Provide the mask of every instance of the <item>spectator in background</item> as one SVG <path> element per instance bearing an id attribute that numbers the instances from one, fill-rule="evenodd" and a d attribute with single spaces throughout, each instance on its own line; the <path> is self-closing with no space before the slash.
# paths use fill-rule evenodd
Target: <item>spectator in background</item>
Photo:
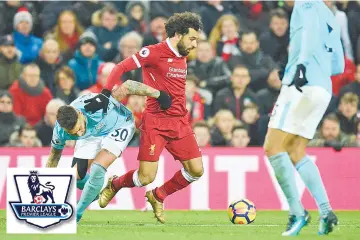
<path id="1" fill-rule="evenodd" d="M 98 78 L 96 84 L 85 90 L 82 92 L 100 93 L 106 84 L 107 80 L 107 78 L 115 66 L 115 64 L 111 62 L 106 62 L 108 63 L 103 63 L 99 66 L 98 71 L 98 75 L 97 73 Z"/>
<path id="2" fill-rule="evenodd" d="M 156 44 L 166 39 L 165 22 L 166 24 L 167 18 L 163 15 L 158 15 L 160 16 L 155 16 L 151 17 L 150 28 L 150 32 L 144 34 L 143 42 L 143 46 L 146 46 Z"/>
<path id="3" fill-rule="evenodd" d="M 119 54 L 115 57 L 113 61 L 114 63 L 118 63 L 127 58 L 132 57 L 133 54 L 137 53 L 141 49 L 143 41 L 143 39 L 141 35 L 134 31 L 131 32 L 127 33 L 120 39 L 118 46 L 119 51 L 118 49 Z M 136 69 L 125 73 L 120 77 L 123 82 L 129 79 L 136 81 L 142 82 L 142 70 L 139 68 Z"/>
<path id="4" fill-rule="evenodd" d="M 230 11 L 225 3 L 224 5 L 222 0 L 210 0 L 201 6 L 199 12 L 202 19 L 203 25 L 203 30 L 208 37 L 210 33 L 220 17 L 224 16 L 224 14 L 230 14 Z M 236 22 L 238 23 L 237 19 Z"/>
<path id="5" fill-rule="evenodd" d="M 332 76 L 331 75 L 332 85 L 332 89 L 333 95 L 338 96 L 339 93 L 342 87 L 346 86 L 345 85 L 350 83 L 354 81 L 355 78 L 356 66 L 352 61 L 345 56 L 345 64 L 344 73 Z"/>
<path id="6" fill-rule="evenodd" d="M 88 31 L 92 31 L 95 35 L 97 39 L 98 43 L 97 53 L 99 54 L 100 58 L 106 62 L 108 61 L 112 61 L 116 55 L 117 51 L 117 45 L 119 40 L 125 33 L 129 31 L 129 28 L 127 28 L 128 21 L 126 16 L 118 12 L 116 8 L 111 5 L 107 5 L 99 11 L 98 11 L 93 14 L 93 27 L 88 28 Z"/>
<path id="7" fill-rule="evenodd" d="M 228 67 L 223 61 L 220 57 L 215 56 L 212 48 L 209 42 L 202 40 L 204 41 L 199 41 L 196 54 L 196 60 L 189 62 L 188 67 L 188 74 L 192 74 L 196 76 L 200 81 L 200 88 L 206 89 L 215 95 L 217 91 L 231 84 L 230 81 L 231 72 Z"/>
<path id="8" fill-rule="evenodd" d="M 74 58 L 69 60 L 68 64 L 72 69 L 75 73 L 76 85 L 81 91 L 88 88 L 96 83 L 97 75 L 97 71 L 99 66 L 102 62 L 99 57 L 96 53 L 97 43 L 97 39 L 93 32 L 87 30 L 80 38 L 78 46 L 79 46 L 75 53 Z"/>
<path id="9" fill-rule="evenodd" d="M 357 41 L 356 57 L 358 59 L 358 63 L 360 63 L 360 34 Z"/>
<path id="10" fill-rule="evenodd" d="M 212 146 L 228 146 L 230 143 L 232 135 L 232 129 L 235 127 L 236 123 L 234 116 L 230 110 L 223 109 L 218 111 L 215 115 L 213 120 L 214 122 L 213 126 L 211 130 L 211 138 Z"/>
<path id="11" fill-rule="evenodd" d="M 41 29 L 43 33 L 47 32 L 55 26 L 57 21 L 58 17 L 63 11 L 71 9 L 72 5 L 73 5 L 73 1 L 41 1 L 41 11 L 39 15 L 41 25 Z"/>
<path id="12" fill-rule="evenodd" d="M 192 12 L 197 11 L 198 7 L 198 3 L 195 1 L 191 1 L 173 0 L 170 0 L 166 1 L 151 1 L 150 4 L 150 17 L 153 18 L 153 17 L 162 15 L 168 18 L 176 13 L 186 12 L 187 11 Z"/>
<path id="13" fill-rule="evenodd" d="M 350 40 L 352 45 L 352 48 L 355 54 L 355 62 L 356 64 L 360 64 L 360 1 L 354 1 L 352 6 L 349 10 L 347 16 L 348 14 L 348 23 Z"/>
<path id="14" fill-rule="evenodd" d="M 126 10 L 126 7 L 130 1 L 112 1 L 112 3 L 119 12 L 120 10 L 120 12 L 124 10 L 125 8 Z"/>
<path id="15" fill-rule="evenodd" d="M 56 41 L 52 39 L 47 39 L 44 43 L 38 59 L 36 62 L 39 67 L 41 71 L 41 78 L 44 82 L 46 86 L 50 90 L 53 95 L 55 95 L 56 91 L 55 74 L 57 70 L 61 67 L 62 63 L 62 59 L 60 56 L 60 52 L 59 45 Z"/>
<path id="16" fill-rule="evenodd" d="M 0 38 L 0 89 L 8 89 L 11 85 L 19 76 L 21 72 L 22 66 L 19 61 L 18 57 L 16 54 L 16 48 L 15 48 L 13 39 L 11 35 L 6 35 Z"/>
<path id="17" fill-rule="evenodd" d="M 186 80 L 186 99 L 187 101 L 186 106 L 189 113 L 189 121 L 193 123 L 202 120 L 207 119 L 211 113 L 210 108 L 212 100 L 212 94 L 206 90 L 198 89 L 198 86 L 199 80 L 196 76 L 192 75 L 187 75 Z"/>
<path id="18" fill-rule="evenodd" d="M 321 125 L 320 130 L 316 133 L 314 137 L 308 144 L 308 146 L 313 147 L 333 147 L 335 150 L 340 151 L 342 147 L 353 147 L 360 146 L 359 142 L 357 142 L 355 135 L 348 135 L 342 132 L 340 128 L 340 123 L 338 119 L 335 114 L 328 114 L 324 119 Z"/>
<path id="19" fill-rule="evenodd" d="M 55 96 L 63 101 L 67 104 L 69 104 L 77 98 L 79 94 L 79 90 L 75 87 L 75 77 L 74 73 L 71 68 L 67 66 L 63 66 L 55 73 L 56 89 L 56 91 Z"/>
<path id="20" fill-rule="evenodd" d="M 348 19 L 345 13 L 345 12 L 342 11 L 338 9 L 334 1 L 330 0 L 332 1 L 324 1 L 324 2 L 330 9 L 334 14 L 336 19 L 336 20 L 340 27 L 341 39 L 344 49 L 345 56 L 353 62 L 354 62 L 353 50 L 352 47 L 349 34 L 348 27 Z"/>
<path id="21" fill-rule="evenodd" d="M 130 30 L 138 32 L 140 34 L 144 34 L 146 31 L 145 14 L 146 9 L 145 8 L 144 4 L 140 1 L 130 1 L 126 6 L 126 13 L 129 20 L 129 22 L 128 26 Z"/>
<path id="22" fill-rule="evenodd" d="M 14 31 L 13 26 L 11 23 L 12 22 L 15 15 L 18 11 L 26 10 L 30 12 L 33 18 L 33 23 L 38 23 L 38 19 L 36 11 L 36 9 L 33 2 L 29 1 L 21 1 L 17 0 L 17 1 L 12 0 L 10 1 L 1 1 L 0 4 L 0 35 L 10 34 Z"/>
<path id="23" fill-rule="evenodd" d="M 17 131 L 26 123 L 24 118 L 19 116 L 16 116 L 13 111 L 13 99 L 10 93 L 6 91 L 0 91 L 0 146 L 3 146 L 8 144 L 9 143 L 10 135 L 15 131 Z"/>
<path id="24" fill-rule="evenodd" d="M 355 1 L 343 0 L 334 0 L 336 7 L 340 10 L 346 13 L 347 14 L 349 9 L 353 7 L 354 3 L 353 5 L 352 2 L 356 2 L 356 0 Z"/>
<path id="25" fill-rule="evenodd" d="M 238 18 L 241 24 L 243 29 L 247 30 L 251 30 L 255 31 L 258 35 L 266 30 L 268 26 L 269 16 L 269 5 L 271 5 L 271 1 L 261 1 L 254 0 L 250 1 L 235 1 L 231 2 L 233 14 Z"/>
<path id="26" fill-rule="evenodd" d="M 96 0 L 94 1 L 77 1 L 73 4 L 72 9 L 72 10 L 78 18 L 78 19 L 80 23 L 85 29 L 91 26 L 92 22 L 92 14 L 97 11 L 101 9 L 107 4 L 101 1 Z M 79 36 L 82 34 L 81 32 Z"/>
<path id="27" fill-rule="evenodd" d="M 22 116 L 33 126 L 42 119 L 45 113 L 45 109 L 48 102 L 52 99 L 52 95 L 50 91 L 40 79 L 40 71 L 39 67 L 35 64 L 30 64 L 25 66 L 21 75 L 18 80 L 13 83 L 9 90 L 13 97 L 14 105 L 14 110 L 15 114 Z"/>
<path id="28" fill-rule="evenodd" d="M 246 124 L 250 138 L 251 139 L 249 145 L 254 146 L 260 146 L 260 134 L 258 130 L 259 126 L 259 120 L 260 116 L 259 112 L 259 108 L 256 104 L 252 103 L 246 105 L 244 110 L 242 112 L 241 121 Z"/>
<path id="29" fill-rule="evenodd" d="M 251 138 L 249 136 L 248 130 L 246 127 L 242 126 L 236 126 L 238 127 L 234 127 L 232 131 L 231 146 L 238 148 L 243 148 L 248 146 L 250 142 Z"/>
<path id="30" fill-rule="evenodd" d="M 277 99 L 280 92 L 280 91 L 282 84 L 280 80 L 278 74 L 278 72 L 275 68 L 269 75 L 267 79 L 267 84 L 268 84 L 267 88 L 262 89 L 257 92 L 256 94 L 259 105 L 259 107 L 261 115 L 270 114 Z"/>
<path id="31" fill-rule="evenodd" d="M 125 59 L 130 57 L 141 49 L 143 41 L 143 40 L 142 36 L 138 33 L 134 31 L 125 34 L 120 40 L 118 44 L 118 50 L 119 52 L 112 62 L 117 63 L 118 63 Z"/>
<path id="32" fill-rule="evenodd" d="M 280 0 L 275 2 L 276 3 L 275 7 L 277 8 L 281 8 L 282 9 L 286 12 L 289 17 L 290 20 L 292 13 L 295 2 L 294 0 Z"/>
<path id="33" fill-rule="evenodd" d="M 279 65 L 286 64 L 287 60 L 288 53 L 287 49 L 289 42 L 289 30 L 288 32 L 289 24 L 288 15 L 283 9 L 279 8 L 280 9 L 275 9 L 270 12 L 270 23 L 269 30 L 263 32 L 260 36 L 260 49 L 266 54 L 272 57 L 273 60 Z"/>
<path id="34" fill-rule="evenodd" d="M 356 68 L 355 81 L 351 83 L 350 83 L 342 88 L 340 92 L 340 98 L 346 93 L 350 92 L 354 93 L 358 96 L 360 96 L 360 64 L 358 64 Z M 360 105 L 359 103 L 358 108 L 360 111 Z"/>
<path id="35" fill-rule="evenodd" d="M 245 32 L 241 35 L 239 43 L 240 47 L 240 50 L 233 54 L 229 61 L 230 70 L 232 69 L 237 65 L 241 64 L 246 66 L 249 70 L 251 78 L 251 81 L 249 87 L 255 92 L 261 89 L 266 88 L 267 83 L 266 81 L 271 71 L 275 69 L 276 65 L 272 58 L 262 52 L 259 48 L 259 42 L 256 33 L 252 31 L 248 31 L 250 32 Z"/>
<path id="36" fill-rule="evenodd" d="M 231 78 L 232 85 L 221 90 L 215 95 L 213 107 L 214 111 L 212 112 L 216 113 L 221 109 L 227 109 L 231 111 L 235 118 L 239 120 L 241 119 L 242 111 L 244 110 L 245 106 L 251 103 L 257 103 L 257 99 L 255 93 L 249 89 L 248 90 L 248 85 L 251 80 L 250 76 L 249 71 L 244 65 L 239 65 L 234 68 L 232 73 Z"/>
<path id="37" fill-rule="evenodd" d="M 239 40 L 240 25 L 236 17 L 232 15 L 227 14 L 220 17 L 217 21 L 211 32 L 209 37 L 209 41 L 214 49 L 216 49 L 216 55 L 221 56 L 224 61 L 228 61 L 233 53 L 237 50 L 237 44 Z"/>
<path id="38" fill-rule="evenodd" d="M 344 95 L 340 100 L 340 103 L 336 115 L 339 120 L 340 124 L 340 130 L 346 134 L 357 134 L 357 125 L 360 120 L 357 116 L 358 105 L 359 103 L 359 97 L 355 94 L 350 92 L 345 94 Z"/>
<path id="39" fill-rule="evenodd" d="M 193 131 L 195 135 L 197 142 L 200 148 L 205 147 L 211 147 L 211 141 L 210 128 L 208 124 L 204 121 L 199 121 L 193 124 Z"/>
<path id="40" fill-rule="evenodd" d="M 13 34 L 15 45 L 20 53 L 20 61 L 23 65 L 31 62 L 35 60 L 38 56 L 41 48 L 42 48 L 43 40 L 35 36 L 30 33 L 32 31 L 33 23 L 32 15 L 26 11 L 21 11 L 16 13 L 14 17 L 13 24 L 15 30 Z"/>
<path id="41" fill-rule="evenodd" d="M 25 124 L 24 126 L 17 131 L 16 131 L 11 135 L 10 140 L 9 146 L 12 147 L 22 147 L 28 148 L 37 147 L 41 147 L 41 141 L 37 138 L 35 129 L 30 125 L 29 124 Z"/>
<path id="42" fill-rule="evenodd" d="M 47 34 L 47 38 L 53 38 L 59 43 L 60 51 L 65 61 L 69 60 L 73 55 L 76 49 L 77 44 L 81 35 L 84 31 L 83 27 L 79 22 L 75 13 L 69 10 L 64 10 L 66 11 L 61 12 L 58 18 L 56 25 L 51 33 Z"/>
<path id="43" fill-rule="evenodd" d="M 62 106 L 67 104 L 66 103 L 60 99 L 52 99 L 47 105 L 45 115 L 43 119 L 37 124 L 36 124 L 35 128 L 37 135 L 40 140 L 42 144 L 42 146 L 50 146 L 51 144 L 53 129 L 55 126 L 58 109 Z"/>

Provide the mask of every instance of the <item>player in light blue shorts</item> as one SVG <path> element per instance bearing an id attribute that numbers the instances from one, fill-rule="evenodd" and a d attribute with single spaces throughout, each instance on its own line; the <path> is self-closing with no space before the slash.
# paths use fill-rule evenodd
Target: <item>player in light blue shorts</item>
<path id="1" fill-rule="evenodd" d="M 171 106 L 171 99 L 167 93 L 159 91 L 144 84 L 132 80 L 128 80 L 120 86 L 114 89 L 111 93 L 107 89 L 103 93 L 102 98 L 97 99 L 97 102 L 108 101 L 109 103 L 107 108 L 94 112 L 85 111 L 85 104 L 98 95 L 90 93 L 79 97 L 69 105 L 60 107 L 57 114 L 57 121 L 53 133 L 51 151 L 46 167 L 57 167 L 59 161 L 64 147 L 67 140 L 77 140 L 74 153 L 73 167 L 77 168 L 77 187 L 83 190 L 81 197 L 77 205 L 77 222 L 80 220 L 85 210 L 97 197 L 104 183 L 104 178 L 107 168 L 120 156 L 127 146 L 135 131 L 134 119 L 130 110 L 119 102 L 128 95 L 138 95 L 156 98 L 159 102 L 161 108 L 165 110 Z M 90 174 L 86 173 L 90 166 Z"/>
<path id="2" fill-rule="evenodd" d="M 275 172 L 278 181 L 287 199 L 290 209 L 290 215 L 287 228 L 282 236 L 293 236 L 299 234 L 300 230 L 309 222 L 310 216 L 303 208 L 295 182 L 294 165 L 315 200 L 319 209 L 320 215 L 319 235 L 328 234 L 338 222 L 337 218 L 332 211 L 318 168 L 306 154 L 306 148 L 308 141 L 312 139 L 330 101 L 332 93 L 332 83 L 330 77 L 344 72 L 344 55 L 340 39 L 340 29 L 332 12 L 322 0 L 302 1 L 295 1 L 290 24 L 290 36 L 289 57 L 282 82 L 283 86 L 271 116 L 264 146 L 265 152 Z"/>

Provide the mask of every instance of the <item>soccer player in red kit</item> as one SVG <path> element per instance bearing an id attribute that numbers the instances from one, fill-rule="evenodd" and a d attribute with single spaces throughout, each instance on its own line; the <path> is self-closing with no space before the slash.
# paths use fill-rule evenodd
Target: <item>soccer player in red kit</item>
<path id="1" fill-rule="evenodd" d="M 197 42 L 202 25 L 200 18 L 197 14 L 187 12 L 176 14 L 169 18 L 165 26 L 168 38 L 160 43 L 144 47 L 137 53 L 119 63 L 108 77 L 107 89 L 111 89 L 120 80 L 120 76 L 124 73 L 141 67 L 142 69 L 144 83 L 162 92 L 158 99 L 148 98 L 142 120 L 140 142 L 138 158 L 140 162 L 139 169 L 130 171 L 122 176 L 112 176 L 108 181 L 107 185 L 99 195 L 99 207 L 106 207 L 110 201 L 121 188 L 141 187 L 153 182 L 156 176 L 160 154 L 165 147 L 176 160 L 181 161 L 183 168 L 177 172 L 172 178 L 161 186 L 147 192 L 146 196 L 153 209 L 155 216 L 160 222 L 164 223 L 163 202 L 167 196 L 186 187 L 191 183 L 199 179 L 203 173 L 203 169 L 201 153 L 192 130 L 186 108 L 185 83 L 187 72 L 186 56 L 197 47 Z M 89 102 L 88 111 L 95 111 L 101 109 L 105 111 L 108 105 L 106 96 L 111 92 L 106 89 Z"/>

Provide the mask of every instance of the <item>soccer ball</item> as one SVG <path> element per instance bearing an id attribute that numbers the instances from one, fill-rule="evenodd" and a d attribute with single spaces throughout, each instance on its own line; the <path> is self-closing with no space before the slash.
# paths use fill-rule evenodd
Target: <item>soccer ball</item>
<path id="1" fill-rule="evenodd" d="M 43 197 L 40 195 L 36 196 L 34 198 L 34 203 L 37 204 L 41 204 L 43 201 Z"/>
<path id="2" fill-rule="evenodd" d="M 254 204 L 254 203 L 247 199 L 240 199 L 242 200 L 235 201 L 230 204 L 228 210 L 228 216 L 230 221 L 234 224 L 248 224 L 253 223 L 256 217 L 256 208 Z"/>

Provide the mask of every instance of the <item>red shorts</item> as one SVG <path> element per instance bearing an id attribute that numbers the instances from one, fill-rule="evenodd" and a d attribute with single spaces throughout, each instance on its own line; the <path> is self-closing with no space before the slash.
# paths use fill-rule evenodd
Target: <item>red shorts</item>
<path id="1" fill-rule="evenodd" d="M 149 161 L 153 162 L 158 161 L 161 153 L 165 147 L 172 155 L 176 160 L 183 161 L 190 160 L 196 158 L 201 157 L 201 153 L 194 134 L 189 122 L 188 116 L 182 117 L 159 117 L 153 114 L 148 113 L 144 113 L 142 120 L 140 142 L 138 160 L 145 161 Z"/>

